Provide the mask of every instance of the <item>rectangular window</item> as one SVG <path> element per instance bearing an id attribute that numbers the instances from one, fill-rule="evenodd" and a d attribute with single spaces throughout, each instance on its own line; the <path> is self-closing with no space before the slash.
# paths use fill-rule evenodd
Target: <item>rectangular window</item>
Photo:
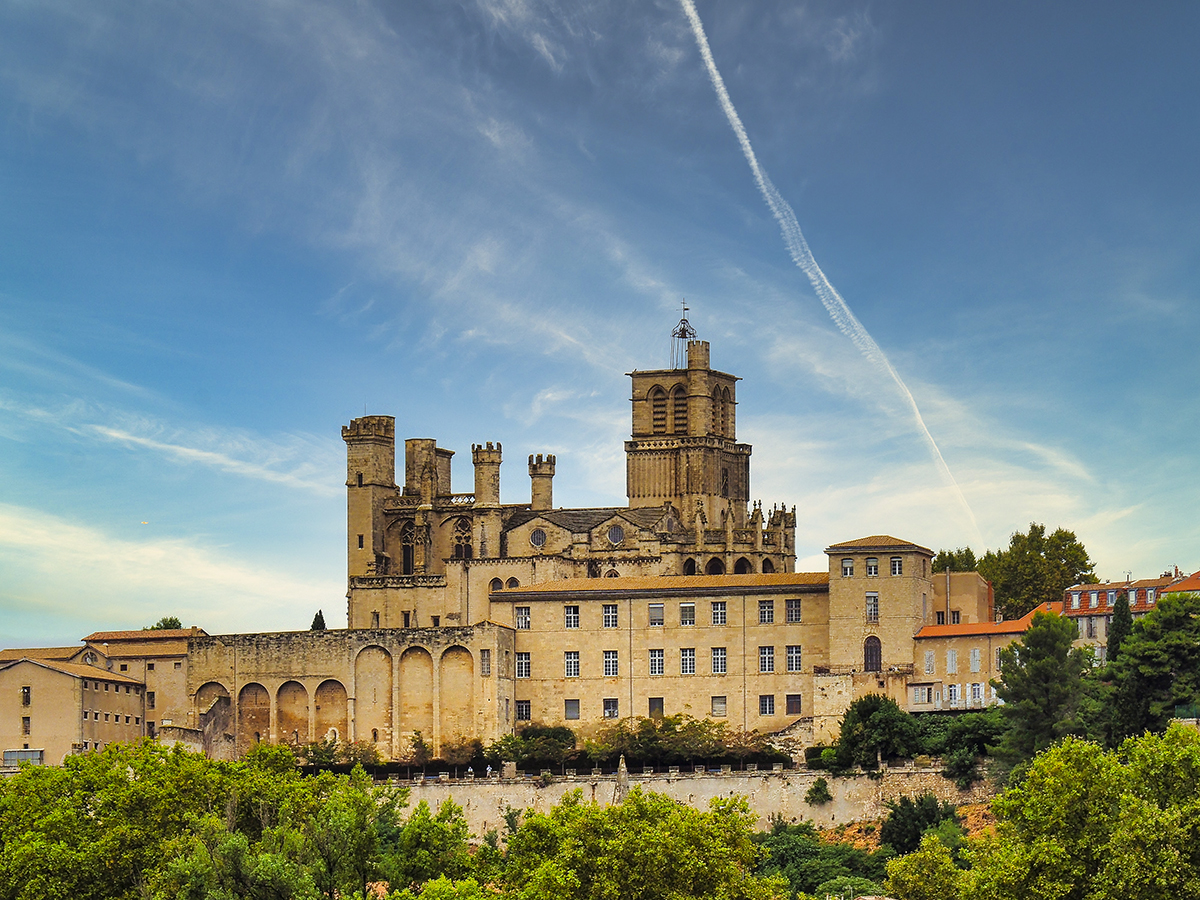
<path id="1" fill-rule="evenodd" d="M 1095 608 L 1099 606 L 1099 591 L 1091 591 L 1091 607 Z"/>
<path id="2" fill-rule="evenodd" d="M 134 719 L 134 723 L 135 725 L 139 725 L 141 724 L 141 720 L 140 716 L 135 716 Z"/>
<path id="3" fill-rule="evenodd" d="M 564 606 L 564 627 L 567 629 L 578 629 L 580 626 L 579 606 Z"/>
<path id="4" fill-rule="evenodd" d="M 711 605 L 711 613 L 712 625 L 717 626 L 723 626 L 727 624 L 727 606 L 725 601 L 714 601 Z"/>
<path id="5" fill-rule="evenodd" d="M 867 592 L 865 602 L 865 613 L 866 621 L 870 623 L 877 623 L 879 620 L 879 597 L 878 593 L 872 592 Z"/>
<path id="6" fill-rule="evenodd" d="M 914 704 L 926 704 L 932 702 L 932 687 L 921 686 L 913 687 L 913 700 Z"/>
<path id="7" fill-rule="evenodd" d="M 1146 591 L 1146 601 L 1148 605 L 1155 603 L 1155 589 L 1149 587 Z"/>
<path id="8" fill-rule="evenodd" d="M 762 716 L 773 716 L 775 713 L 775 700 L 774 695 L 760 695 L 759 700 L 759 714 Z"/>
<path id="9" fill-rule="evenodd" d="M 960 699 L 960 692 L 958 684 L 951 684 L 946 686 L 946 693 L 948 702 L 952 704 L 957 704 Z"/>
<path id="10" fill-rule="evenodd" d="M 664 715 L 664 698 L 660 697 L 650 697 L 648 703 L 648 717 L 652 719 L 662 719 Z"/>
<path id="11" fill-rule="evenodd" d="M 649 675 L 664 675 L 664 650 L 660 649 L 650 649 L 648 658 L 649 662 Z"/>
<path id="12" fill-rule="evenodd" d="M 119 670 L 122 672 L 127 672 L 128 670 L 128 664 L 123 663 L 119 665 Z"/>
<path id="13" fill-rule="evenodd" d="M 153 663 L 148 663 L 146 667 L 148 672 L 149 671 L 154 671 L 155 669 L 155 664 Z"/>
<path id="14" fill-rule="evenodd" d="M 515 717 L 517 721 L 531 721 L 531 701 L 525 700 L 517 700 L 515 703 Z"/>
<path id="15" fill-rule="evenodd" d="M 1001 670 L 1001 652 L 1002 648 L 997 647 L 995 651 L 995 663 L 994 672 L 999 673 Z"/>
<path id="16" fill-rule="evenodd" d="M 619 706 L 618 699 L 614 698 L 605 698 L 603 701 L 603 714 L 604 718 L 619 718 Z"/>
<path id="17" fill-rule="evenodd" d="M 680 626 L 695 626 L 695 603 L 680 603 Z"/>
<path id="18" fill-rule="evenodd" d="M 892 557 L 890 561 L 891 567 L 891 574 L 894 576 L 901 576 L 903 571 L 902 557 Z"/>
<path id="19" fill-rule="evenodd" d="M 790 716 L 798 716 L 802 714 L 802 697 L 798 694 L 788 694 L 786 697 L 786 714 Z"/>
<path id="20" fill-rule="evenodd" d="M 22 686 L 21 691 L 21 705 L 27 707 L 31 705 L 31 686 Z"/>
<path id="21" fill-rule="evenodd" d="M 1116 596 L 1116 592 L 1113 590 L 1108 590 L 1106 598 L 1106 606 L 1112 606 L 1115 602 Z"/>
<path id="22" fill-rule="evenodd" d="M 31 717 L 25 716 L 27 717 L 22 717 L 22 734 L 26 736 L 31 735 Z"/>
<path id="23" fill-rule="evenodd" d="M 580 673 L 580 657 L 578 651 L 564 651 L 564 657 L 565 677 L 572 678 L 579 677 Z"/>
<path id="24" fill-rule="evenodd" d="M 603 628 L 618 628 L 618 608 L 616 604 L 604 604 L 602 609 L 603 617 Z"/>
<path id="25" fill-rule="evenodd" d="M 515 617 L 515 628 L 519 630 L 526 630 L 530 629 L 531 619 L 531 608 L 527 606 L 519 606 L 514 609 Z"/>
<path id="26" fill-rule="evenodd" d="M 946 670 L 947 674 L 957 674 L 957 650 L 951 649 L 946 652 Z"/>
<path id="27" fill-rule="evenodd" d="M 491 649 L 480 649 L 480 667 L 482 676 L 491 676 Z"/>
<path id="28" fill-rule="evenodd" d="M 759 616 L 758 617 L 759 624 L 774 624 L 774 604 L 773 600 L 760 600 L 758 603 Z"/>
<path id="29" fill-rule="evenodd" d="M 1073 592 L 1071 596 L 1071 609 L 1078 609 L 1080 605 L 1080 592 Z"/>
<path id="30" fill-rule="evenodd" d="M 973 673 L 977 673 L 981 671 L 981 650 L 978 648 L 971 648 L 970 653 L 970 671 Z"/>
<path id="31" fill-rule="evenodd" d="M 175 670 L 181 670 L 182 666 L 182 662 L 178 661 L 173 663 L 173 669 Z"/>
<path id="32" fill-rule="evenodd" d="M 945 615 L 944 611 L 936 611 L 936 625 L 945 625 Z"/>
<path id="33" fill-rule="evenodd" d="M 972 701 L 982 701 L 983 697 L 983 683 L 972 683 L 971 688 L 971 697 Z"/>
<path id="34" fill-rule="evenodd" d="M 650 603 L 648 609 L 648 624 L 651 626 L 664 626 L 664 604 L 660 603 Z"/>
<path id="35" fill-rule="evenodd" d="M 154 709 L 156 700 L 155 699 L 155 692 L 151 691 L 147 691 L 146 696 L 146 703 L 148 709 Z"/>
<path id="36" fill-rule="evenodd" d="M 878 558 L 867 558 L 866 563 L 866 575 L 869 577 L 873 577 L 878 576 Z"/>
<path id="37" fill-rule="evenodd" d="M 849 558 L 842 559 L 842 577 L 852 577 L 854 573 L 854 566 L 853 559 Z"/>
<path id="38" fill-rule="evenodd" d="M 727 700 L 726 696 L 711 696 L 711 715 L 714 717 L 725 717 L 727 714 Z"/>
<path id="39" fill-rule="evenodd" d="M 798 672 L 802 671 L 802 657 L 800 645 L 788 645 L 786 648 L 786 664 L 788 672 Z"/>
<path id="40" fill-rule="evenodd" d="M 531 677 L 531 654 L 528 652 L 516 652 L 516 678 L 527 678 Z"/>
<path id="41" fill-rule="evenodd" d="M 957 625 L 961 623 L 961 612 L 958 610 L 951 610 L 951 624 Z"/>
<path id="42" fill-rule="evenodd" d="M 568 720 L 578 720 L 580 717 L 580 703 L 579 699 L 564 699 L 564 718 Z"/>
<path id="43" fill-rule="evenodd" d="M 726 674 L 727 670 L 727 655 L 725 647 L 715 647 L 711 649 L 711 669 L 713 674 Z"/>
<path id="44" fill-rule="evenodd" d="M 618 651 L 612 650 L 605 650 L 603 653 L 603 669 L 605 677 L 614 677 L 619 675 Z"/>
<path id="45" fill-rule="evenodd" d="M 695 654 L 695 648 L 681 648 L 680 653 L 680 671 L 682 675 L 691 675 L 695 674 L 696 667 Z"/>
<path id="46" fill-rule="evenodd" d="M 759 669 L 760 673 L 771 673 L 775 671 L 774 666 L 774 646 L 759 646 L 759 656 L 760 660 Z"/>
<path id="47" fill-rule="evenodd" d="M 936 666 L 936 655 L 935 651 L 925 651 L 924 656 L 924 670 L 925 674 L 934 674 Z"/>
<path id="48" fill-rule="evenodd" d="M 785 600 L 785 617 L 787 623 L 800 623 L 802 619 L 801 599 L 796 598 Z"/>
<path id="49" fill-rule="evenodd" d="M 1087 621 L 1086 629 L 1088 638 L 1096 638 L 1095 618 L 1089 616 L 1086 621 Z"/>

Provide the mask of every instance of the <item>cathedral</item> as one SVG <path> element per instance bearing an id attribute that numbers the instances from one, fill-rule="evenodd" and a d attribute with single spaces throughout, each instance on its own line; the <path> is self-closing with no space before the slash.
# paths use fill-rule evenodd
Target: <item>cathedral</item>
<path id="1" fill-rule="evenodd" d="M 404 440 L 402 468 L 397 468 L 395 418 L 379 415 L 357 418 L 341 429 L 347 450 L 347 630 L 210 635 L 205 630 L 96 632 L 73 647 L 0 650 L 0 744 L 55 765 L 66 755 L 145 735 L 189 744 L 215 757 L 235 758 L 259 740 L 300 744 L 327 739 L 370 743 L 386 758 L 404 759 L 422 742 L 439 754 L 477 739 L 488 744 L 528 722 L 568 726 L 585 738 L 615 719 L 683 714 L 727 722 L 734 728 L 825 741 L 852 699 L 867 693 L 885 693 L 912 711 L 977 708 L 993 701 L 999 648 L 1020 635 L 1029 621 L 995 622 L 990 586 L 975 573 L 934 574 L 930 549 L 884 534 L 830 545 L 826 572 L 795 573 L 795 508 L 751 501 L 749 446 L 736 438 L 736 376 L 711 368 L 709 343 L 698 340 L 685 319 L 674 332 L 679 346 L 671 368 L 631 372 L 631 431 L 626 447 L 627 506 L 567 509 L 553 506 L 554 455 L 528 455 L 529 501 L 500 503 L 501 445 L 473 445 L 474 491 L 455 493 L 449 480 L 453 452 L 424 437 Z"/>

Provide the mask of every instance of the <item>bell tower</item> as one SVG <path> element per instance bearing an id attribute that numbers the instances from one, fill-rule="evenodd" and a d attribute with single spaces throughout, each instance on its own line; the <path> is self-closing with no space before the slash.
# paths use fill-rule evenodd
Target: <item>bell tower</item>
<path id="1" fill-rule="evenodd" d="M 632 371 L 632 438 L 625 443 L 627 462 L 627 494 L 630 507 L 655 507 L 671 502 L 687 520 L 701 510 L 710 527 L 719 527 L 724 518 L 732 516 L 732 527 L 745 529 L 750 491 L 749 475 L 750 445 L 736 442 L 736 376 L 711 369 L 709 342 L 699 340 L 685 316 L 672 333 L 676 346 L 670 369 Z"/>

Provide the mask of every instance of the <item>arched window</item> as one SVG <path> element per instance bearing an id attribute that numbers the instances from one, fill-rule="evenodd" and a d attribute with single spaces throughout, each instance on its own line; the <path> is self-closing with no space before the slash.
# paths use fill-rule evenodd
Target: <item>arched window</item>
<path id="1" fill-rule="evenodd" d="M 498 577 L 492 579 L 489 586 L 491 591 L 498 591 L 503 589 L 504 585 L 502 580 Z"/>
<path id="2" fill-rule="evenodd" d="M 466 518 L 461 518 L 456 521 L 454 528 L 454 549 L 453 556 L 457 559 L 472 559 L 471 522 Z"/>
<path id="3" fill-rule="evenodd" d="M 688 410 L 686 389 L 681 385 L 677 385 L 672 391 L 671 397 L 672 414 L 673 412 L 672 430 L 673 434 L 686 434 L 688 430 Z"/>
<path id="4" fill-rule="evenodd" d="M 710 575 L 721 575 L 725 574 L 725 567 L 723 561 L 718 558 L 714 557 L 707 564 L 705 568 L 705 574 Z"/>
<path id="5" fill-rule="evenodd" d="M 721 425 L 723 416 L 721 392 L 719 387 L 714 387 L 712 392 L 711 403 L 711 431 L 716 434 L 723 434 L 722 425 Z"/>
<path id="6" fill-rule="evenodd" d="M 730 391 L 727 387 L 722 390 L 722 434 L 728 437 L 732 437 L 734 432 L 733 422 L 734 408 Z"/>
<path id="7" fill-rule="evenodd" d="M 667 430 L 667 393 L 660 387 L 654 386 L 649 393 L 652 418 L 652 432 L 658 434 L 664 434 Z"/>
<path id="8" fill-rule="evenodd" d="M 749 560 L 743 557 L 736 560 L 734 572 L 736 574 L 750 574 L 752 571 L 752 566 Z"/>
<path id="9" fill-rule="evenodd" d="M 616 569 L 611 569 L 606 572 L 604 577 L 609 578 L 614 578 L 619 577 L 619 573 Z"/>
<path id="10" fill-rule="evenodd" d="M 401 574 L 410 575 L 414 573 L 415 557 L 415 529 L 412 522 L 407 522 L 401 528 L 400 536 L 401 548 Z"/>
<path id="11" fill-rule="evenodd" d="M 771 574 L 775 572 L 775 568 L 773 563 L 770 559 L 764 558 L 762 562 L 762 572 L 765 574 Z"/>
<path id="12" fill-rule="evenodd" d="M 507 588 L 512 589 L 518 588 L 520 584 L 519 580 L 515 577 L 510 577 L 507 582 Z"/>
<path id="13" fill-rule="evenodd" d="M 371 738 L 372 742 L 377 743 L 379 739 L 378 733 L 378 729 L 372 729 Z"/>
<path id="14" fill-rule="evenodd" d="M 697 565 L 695 559 L 689 558 L 685 560 L 683 567 L 683 575 L 695 575 L 697 570 Z"/>
<path id="15" fill-rule="evenodd" d="M 881 643 L 879 637 L 871 636 L 864 641 L 864 670 L 868 672 L 878 672 L 882 671 L 882 658 Z"/>

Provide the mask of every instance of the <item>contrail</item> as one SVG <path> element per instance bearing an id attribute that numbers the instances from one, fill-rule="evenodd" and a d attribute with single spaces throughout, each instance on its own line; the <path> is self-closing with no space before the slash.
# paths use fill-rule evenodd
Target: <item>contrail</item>
<path id="1" fill-rule="evenodd" d="M 829 281 L 816 262 L 804 237 L 793 209 L 779 193 L 759 163 L 745 130 L 714 61 L 702 24 L 692 0 L 680 0 L 721 106 L 736 136 L 762 195 L 779 225 L 786 248 L 794 263 L 805 273 L 832 320 L 842 333 L 848 336 L 865 357 L 892 379 L 906 402 L 923 436 L 936 465 L 945 482 L 952 488 L 972 527 L 977 545 L 982 546 L 984 542 L 972 510 L 943 457 L 923 418 L 912 394 L 881 349 Z"/>

